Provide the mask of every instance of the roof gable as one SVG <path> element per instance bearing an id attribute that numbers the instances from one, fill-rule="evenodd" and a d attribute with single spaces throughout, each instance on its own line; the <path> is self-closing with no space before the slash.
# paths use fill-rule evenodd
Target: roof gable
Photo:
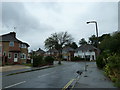
<path id="1" fill-rule="evenodd" d="M 1 39 L 0 40 L 2 42 L 6 42 L 11 41 L 18 42 L 22 44 L 26 44 L 29 48 L 29 45 L 26 43 L 21 41 L 16 38 L 16 33 L 15 32 L 11 32 L 7 34 L 5 34 L 0 36 Z"/>
<path id="2" fill-rule="evenodd" d="M 35 52 L 40 53 L 45 53 L 45 51 L 44 51 L 40 48 Z"/>
<path id="3" fill-rule="evenodd" d="M 69 52 L 70 51 L 74 51 L 74 49 L 68 46 L 67 46 L 63 48 L 63 51 Z"/>
<path id="4" fill-rule="evenodd" d="M 46 52 L 51 52 L 58 53 L 58 50 L 54 49 L 50 49 Z"/>
<path id="5" fill-rule="evenodd" d="M 93 51 L 98 49 L 93 46 L 94 45 L 84 44 L 86 45 L 82 45 L 75 50 L 78 51 L 83 51 L 92 50 Z"/>

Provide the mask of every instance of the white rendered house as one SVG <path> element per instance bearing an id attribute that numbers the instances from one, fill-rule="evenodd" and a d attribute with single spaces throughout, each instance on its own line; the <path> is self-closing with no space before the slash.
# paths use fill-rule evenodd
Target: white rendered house
<path id="1" fill-rule="evenodd" d="M 89 59 L 91 61 L 92 60 L 96 60 L 96 56 L 99 54 L 99 50 L 93 46 L 88 44 L 84 45 L 83 45 L 77 48 L 74 54 L 74 56 L 81 57 L 81 58 L 85 58 L 85 57 Z"/>

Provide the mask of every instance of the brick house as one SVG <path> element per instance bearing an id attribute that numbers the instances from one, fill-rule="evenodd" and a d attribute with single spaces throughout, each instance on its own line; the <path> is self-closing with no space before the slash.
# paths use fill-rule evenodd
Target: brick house
<path id="1" fill-rule="evenodd" d="M 21 41 L 16 38 L 16 33 L 15 32 L 11 32 L 7 34 L 5 34 L 0 36 L 1 40 L 0 38 L 0 57 L 2 57 L 2 65 L 9 64 L 19 64 L 26 63 L 26 62 L 28 55 L 28 49 L 29 45 L 26 43 Z"/>
<path id="2" fill-rule="evenodd" d="M 57 58 L 59 53 L 58 54 L 58 50 L 57 50 L 53 48 L 54 49 L 50 49 L 46 52 L 46 56 L 52 56 L 56 58 Z"/>
<path id="3" fill-rule="evenodd" d="M 45 52 L 45 51 L 40 48 L 36 51 L 35 50 L 35 54 L 38 56 L 44 56 Z"/>
<path id="4" fill-rule="evenodd" d="M 74 57 L 74 51 L 75 53 L 74 49 L 68 46 L 64 46 L 66 47 L 63 47 L 62 52 L 62 56 L 64 60 L 71 61 L 72 57 Z"/>

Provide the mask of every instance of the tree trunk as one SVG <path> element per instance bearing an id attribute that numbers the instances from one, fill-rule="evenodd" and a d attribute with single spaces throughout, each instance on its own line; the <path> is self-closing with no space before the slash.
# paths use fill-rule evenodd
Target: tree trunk
<path id="1" fill-rule="evenodd" d="M 59 50 L 58 60 L 58 64 L 61 64 L 62 54 L 62 50 L 63 49 Z"/>

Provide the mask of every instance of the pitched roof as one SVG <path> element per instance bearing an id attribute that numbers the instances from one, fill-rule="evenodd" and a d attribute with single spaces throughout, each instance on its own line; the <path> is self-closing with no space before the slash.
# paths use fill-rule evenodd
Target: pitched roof
<path id="1" fill-rule="evenodd" d="M 69 52 L 70 51 L 74 51 L 74 49 L 68 46 L 65 46 L 63 49 L 63 51 Z"/>
<path id="2" fill-rule="evenodd" d="M 92 45 L 86 44 L 84 45 L 82 45 L 75 50 L 77 51 L 81 51 L 94 50 L 99 50 Z"/>
<path id="3" fill-rule="evenodd" d="M 40 53 L 45 53 L 45 51 L 44 51 L 40 48 L 35 52 Z"/>
<path id="4" fill-rule="evenodd" d="M 11 32 L 7 34 L 5 34 L 0 36 L 1 39 L 0 40 L 2 42 L 11 41 L 18 42 L 24 44 L 25 44 L 29 47 L 30 46 L 26 43 L 21 41 L 16 38 L 16 33 L 15 32 Z"/>
<path id="5" fill-rule="evenodd" d="M 53 52 L 57 53 L 59 51 L 55 49 L 50 49 L 46 52 Z"/>

